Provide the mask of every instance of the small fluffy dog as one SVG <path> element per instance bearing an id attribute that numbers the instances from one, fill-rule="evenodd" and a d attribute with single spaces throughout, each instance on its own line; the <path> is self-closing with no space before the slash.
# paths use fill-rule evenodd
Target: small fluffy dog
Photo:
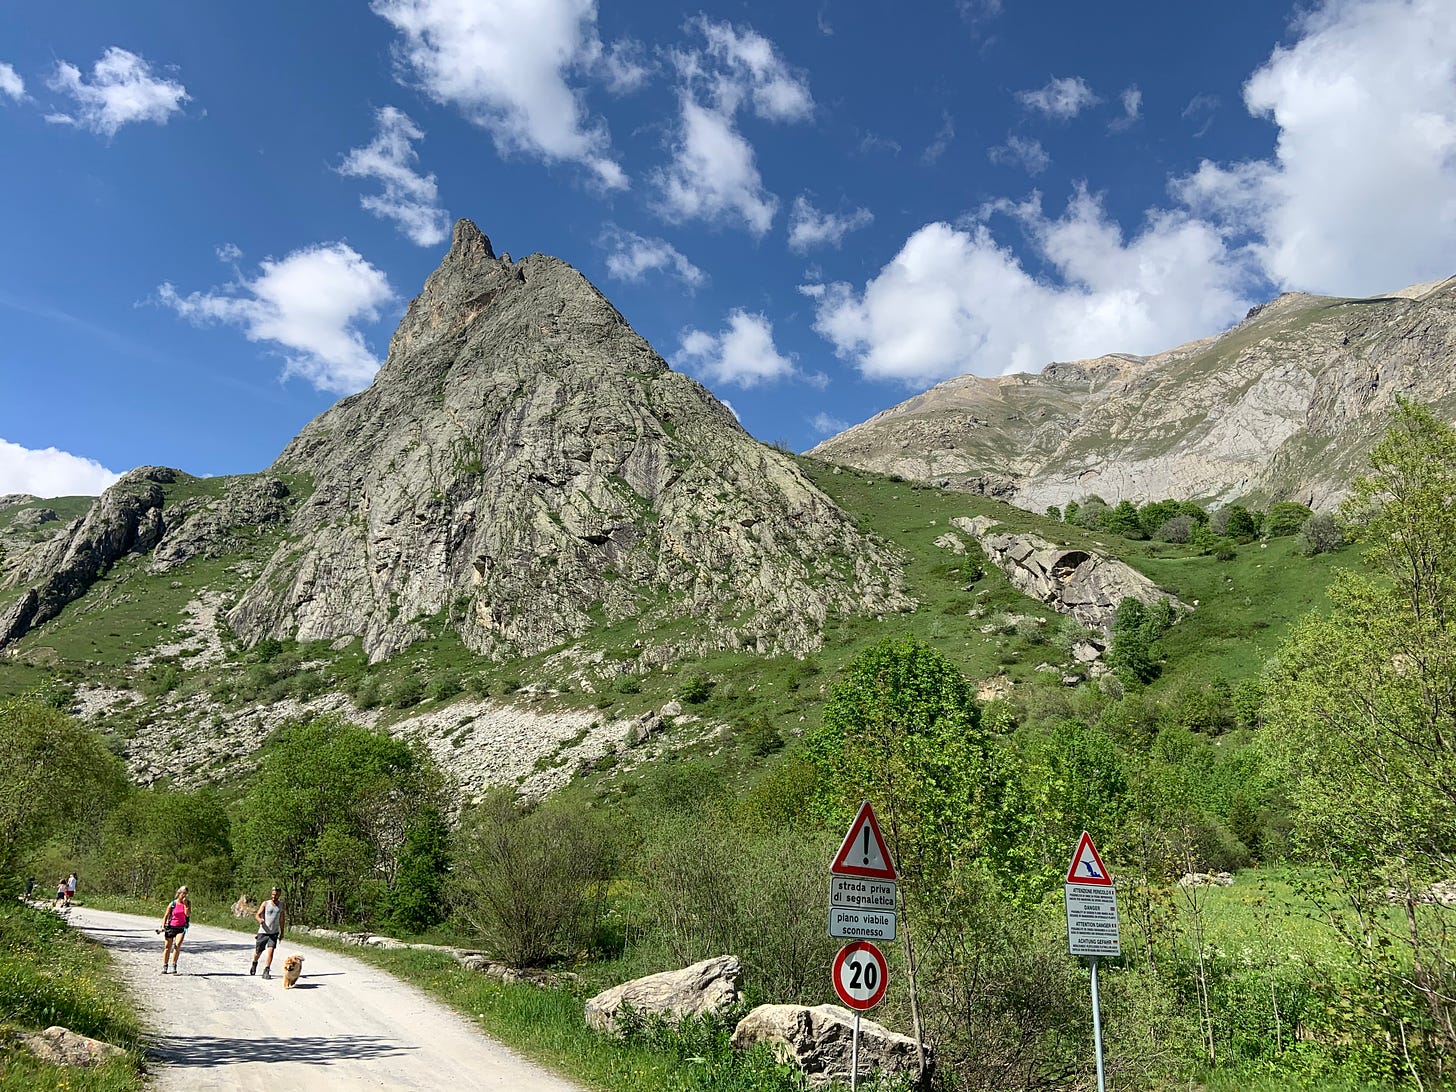
<path id="1" fill-rule="evenodd" d="M 283 961 L 283 985 L 285 989 L 292 988 L 296 983 L 301 975 L 302 968 L 304 961 L 302 957 L 297 955 L 290 955 Z"/>

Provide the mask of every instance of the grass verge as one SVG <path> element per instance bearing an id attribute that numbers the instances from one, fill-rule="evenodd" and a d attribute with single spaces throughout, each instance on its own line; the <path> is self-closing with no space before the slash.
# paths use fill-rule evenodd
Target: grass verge
<path id="1" fill-rule="evenodd" d="M 141 1024 L 129 994 L 114 973 L 110 957 L 103 947 L 70 930 L 57 914 L 15 903 L 0 906 L 0 1090 L 11 1092 L 34 1089 L 121 1090 L 141 1089 Z M 47 1065 L 33 1058 L 19 1043 L 22 1036 L 56 1025 L 127 1049 L 129 1056 L 92 1069 L 68 1069 Z"/>

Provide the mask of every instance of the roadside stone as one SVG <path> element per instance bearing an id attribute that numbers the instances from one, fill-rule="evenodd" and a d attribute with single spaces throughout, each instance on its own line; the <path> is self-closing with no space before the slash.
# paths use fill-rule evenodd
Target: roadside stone
<path id="1" fill-rule="evenodd" d="M 121 1048 L 80 1034 L 58 1025 L 49 1027 L 43 1032 L 26 1037 L 23 1041 L 26 1048 L 39 1060 L 53 1065 L 77 1068 L 88 1068 L 98 1066 L 117 1058 L 124 1057 L 126 1052 Z"/>
<path id="2" fill-rule="evenodd" d="M 798 1066 L 812 1088 L 836 1082 L 849 1084 L 854 1013 L 847 1009 L 829 1004 L 811 1007 L 770 1003 L 753 1009 L 739 1022 L 732 1037 L 732 1046 L 744 1050 L 766 1042 L 780 1061 Z M 913 1038 L 895 1033 L 872 1021 L 861 1019 L 859 1050 L 859 1077 L 881 1076 L 891 1080 L 915 1078 L 916 1050 Z"/>
<path id="3" fill-rule="evenodd" d="M 674 1024 L 687 1017 L 723 1014 L 738 1001 L 742 970 L 737 956 L 725 955 L 697 963 L 683 969 L 651 975 L 620 984 L 598 994 L 585 1003 L 586 1023 L 597 1031 L 612 1034 L 620 1033 L 619 1019 L 625 1008 L 636 1014 L 660 1017 Z"/>

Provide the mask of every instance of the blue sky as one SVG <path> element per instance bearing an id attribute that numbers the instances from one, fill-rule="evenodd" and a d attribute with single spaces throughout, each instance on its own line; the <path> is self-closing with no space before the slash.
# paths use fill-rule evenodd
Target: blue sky
<path id="1" fill-rule="evenodd" d="M 261 470 L 308 419 L 371 378 L 400 314 L 442 255 L 453 218 L 472 217 L 502 252 L 555 254 L 583 270 L 672 365 L 705 381 L 756 436 L 801 450 L 953 374 L 994 375 L 1112 351 L 1151 353 L 1229 326 L 1251 306 L 1285 289 L 1365 296 L 1456 273 L 1456 11 L 1450 0 L 1332 0 L 1326 4 L 1002 3 L 998 0 L 737 2 L 705 5 L 579 0 L 393 0 L 201 5 L 83 1 L 7 11 L 0 54 L 0 492 L 96 492 L 125 468 L 152 462 L 207 475 Z"/>

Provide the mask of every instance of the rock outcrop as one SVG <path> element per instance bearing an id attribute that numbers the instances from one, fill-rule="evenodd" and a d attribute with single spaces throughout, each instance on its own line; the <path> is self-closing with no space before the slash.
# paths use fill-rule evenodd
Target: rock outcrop
<path id="1" fill-rule="evenodd" d="M 98 498 L 84 517 L 73 522 L 65 531 L 19 555 L 0 585 L 26 589 L 0 615 L 0 648 L 54 617 L 129 553 L 150 553 L 150 569 L 163 573 L 196 556 L 219 557 L 235 548 L 244 537 L 260 527 L 281 522 L 288 516 L 288 487 L 276 477 L 252 476 L 227 479 L 215 495 L 189 496 L 173 504 L 167 487 L 199 480 L 167 467 L 140 467 L 124 475 Z"/>
<path id="2" fill-rule="evenodd" d="M 1223 334 L 1147 357 L 1116 354 L 1078 362 L 1049 364 L 1040 374 L 953 378 L 821 443 L 810 453 L 830 461 L 998 497 L 1035 512 L 1095 493 L 1114 505 L 1121 500 L 1196 499 L 1214 503 L 1287 499 L 1326 509 L 1345 494 L 1399 395 L 1430 403 L 1448 420 L 1456 420 L 1456 278 L 1361 301 L 1289 293 L 1250 312 L 1244 321 Z"/>
<path id="3" fill-rule="evenodd" d="M 1153 581 L 1121 561 L 1103 556 L 1089 549 L 1062 547 L 1034 534 L 996 533 L 995 522 L 987 517 L 957 517 L 950 522 L 977 540 L 989 561 L 997 566 L 1020 591 L 1070 616 L 1089 629 L 1099 631 L 1109 642 L 1117 607 L 1126 597 L 1151 605 L 1165 598 L 1176 608 L 1190 609 L 1177 598 L 1158 588 Z M 1074 649 L 1074 657 L 1082 662 L 1098 658 L 1096 648 L 1083 652 Z"/>
<path id="4" fill-rule="evenodd" d="M 588 1000 L 585 1006 L 585 1018 L 588 1025 L 600 1032 L 615 1033 L 621 1031 L 620 1018 L 625 1011 L 636 1017 L 656 1018 L 675 1023 L 689 1017 L 724 1014 L 738 1002 L 742 974 L 739 960 L 734 956 L 719 956 L 679 970 L 650 975 L 609 988 Z"/>
<path id="5" fill-rule="evenodd" d="M 796 1065 L 813 1088 L 836 1082 L 849 1084 L 854 1013 L 847 1009 L 832 1005 L 808 1006 L 769 1004 L 756 1007 L 737 1024 L 732 1039 L 733 1046 L 745 1050 L 761 1043 L 767 1043 L 781 1061 Z M 876 1022 L 861 1019 L 858 1066 L 860 1079 L 880 1077 L 892 1082 L 898 1079 L 913 1080 L 917 1071 L 915 1040 L 890 1031 Z"/>
<path id="6" fill-rule="evenodd" d="M 801 653 L 816 647 L 828 615 L 876 613 L 907 606 L 896 556 L 867 537 L 784 456 L 747 436 L 726 407 L 689 377 L 673 372 L 582 274 L 556 258 L 536 254 L 517 262 L 496 256 L 487 238 L 470 221 L 460 221 L 444 261 L 409 307 L 372 387 L 345 399 L 307 426 L 276 460 L 274 474 L 303 474 L 314 486 L 290 524 L 296 541 L 277 553 L 228 618 L 248 641 L 265 636 L 325 639 L 359 636 L 372 659 L 388 657 L 424 634 L 422 620 L 445 613 L 470 648 L 486 654 L 530 654 L 579 638 L 597 624 L 639 618 L 645 631 L 680 617 L 699 620 L 693 652 L 726 648 Z"/>

